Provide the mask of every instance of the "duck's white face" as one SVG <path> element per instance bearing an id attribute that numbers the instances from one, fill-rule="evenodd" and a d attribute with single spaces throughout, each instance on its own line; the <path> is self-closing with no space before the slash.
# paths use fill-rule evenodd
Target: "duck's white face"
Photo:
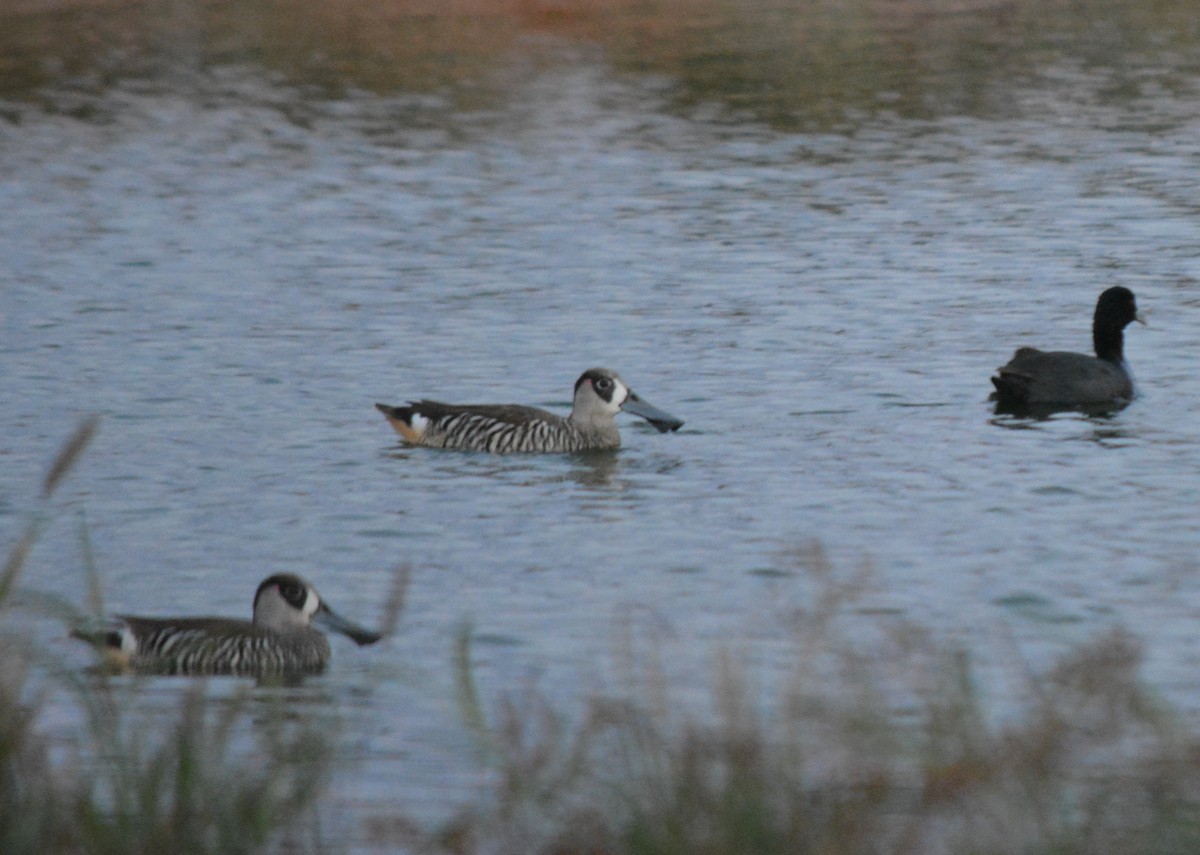
<path id="1" fill-rule="evenodd" d="M 615 373 L 593 368 L 582 377 L 576 387 L 574 409 L 576 413 L 586 416 L 603 414 L 610 418 L 620 411 L 630 393 L 628 388 Z"/>
<path id="2" fill-rule="evenodd" d="M 270 577 L 260 586 L 255 598 L 253 620 L 255 624 L 269 629 L 280 630 L 308 627 L 321 605 L 319 597 L 313 588 L 297 577 L 285 574 Z"/>
<path id="3" fill-rule="evenodd" d="M 255 597 L 253 622 L 257 626 L 276 631 L 292 631 L 309 627 L 315 622 L 346 635 L 360 645 L 373 643 L 381 638 L 380 633 L 367 629 L 347 620 L 334 612 L 321 600 L 314 588 L 299 577 L 292 574 L 277 574 L 261 583 Z"/>
<path id="4" fill-rule="evenodd" d="M 645 419 L 661 432 L 676 430 L 682 425 L 682 421 L 644 401 L 629 388 L 616 373 L 610 370 L 596 368 L 585 372 L 576 383 L 572 418 L 577 421 L 611 421 L 617 413 L 623 411 Z"/>

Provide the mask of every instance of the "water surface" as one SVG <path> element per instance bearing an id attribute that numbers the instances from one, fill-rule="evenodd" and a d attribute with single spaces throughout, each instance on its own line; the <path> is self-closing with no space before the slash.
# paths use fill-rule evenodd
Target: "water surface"
<path id="1" fill-rule="evenodd" d="M 25 582 L 81 603 L 84 523 L 112 610 L 244 614 L 259 579 L 283 569 L 309 576 L 340 612 L 365 621 L 376 615 L 398 562 L 414 571 L 401 633 L 376 650 L 335 639 L 335 664 L 306 701 L 339 710 L 361 763 L 335 790 L 353 809 L 435 815 L 472 794 L 480 765 L 455 714 L 450 662 L 455 634 L 469 620 L 483 695 L 534 683 L 565 703 L 609 674 L 627 626 L 654 639 L 684 688 L 707 685 L 715 646 L 726 645 L 768 676 L 786 669 L 792 622 L 821 584 L 798 554 L 815 539 L 844 573 L 873 568 L 858 607 L 863 624 L 910 619 L 971 647 L 986 672 L 1042 666 L 1069 645 L 1120 624 L 1146 640 L 1150 681 L 1176 704 L 1196 708 L 1197 616 L 1197 339 L 1193 332 L 1200 237 L 1200 42 L 1182 4 L 1095 3 L 1085 25 L 1070 7 L 981 4 L 966 13 L 885 18 L 869 4 L 811 19 L 765 4 L 742 13 L 715 3 L 672 37 L 652 41 L 639 13 L 424 18 L 425 42 L 401 14 L 365 45 L 347 30 L 300 23 L 304 40 L 206 3 L 151 20 L 114 16 L 125 52 L 87 48 L 55 62 L 65 40 L 10 42 L 0 133 L 0 360 L 0 532 L 15 538 L 51 452 L 85 413 L 103 413 L 102 431 L 66 490 Z M 677 435 L 624 419 L 621 451 L 597 456 L 494 457 L 403 448 L 371 404 L 417 397 L 530 403 L 565 412 L 577 374 L 594 364 L 616 368 L 638 393 L 688 422 Z M 987 407 L 988 375 L 1021 344 L 1087 350 L 1095 296 L 1112 284 L 1131 286 L 1151 321 L 1126 339 L 1141 398 L 1111 418 L 996 419 Z M 44 641 L 83 666 L 89 659 L 48 623 Z M 45 33 L 46 20 L 33 14 L 20 32 Z M 240 5 L 277 23 L 269 3 Z"/>

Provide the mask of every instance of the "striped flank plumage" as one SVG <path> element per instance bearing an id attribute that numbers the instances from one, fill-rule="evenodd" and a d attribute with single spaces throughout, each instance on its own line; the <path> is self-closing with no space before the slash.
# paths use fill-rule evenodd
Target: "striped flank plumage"
<path id="1" fill-rule="evenodd" d="M 375 404 L 395 429 L 408 443 L 430 447 L 496 453 L 561 453 L 619 448 L 620 438 L 615 419 L 617 413 L 624 411 L 645 418 L 661 432 L 677 430 L 684 422 L 640 399 L 612 370 L 595 368 L 583 373 L 575 384 L 572 412 L 565 418 L 539 408 L 516 405 L 468 404 L 458 405 L 423 399 L 402 407 Z"/>

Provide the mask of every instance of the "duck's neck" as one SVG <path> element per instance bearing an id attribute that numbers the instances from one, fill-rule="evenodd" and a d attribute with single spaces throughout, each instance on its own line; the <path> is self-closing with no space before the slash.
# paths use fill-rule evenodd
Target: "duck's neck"
<path id="1" fill-rule="evenodd" d="M 594 417 L 580 416 L 574 410 L 569 419 L 572 426 L 587 440 L 589 447 L 598 448 L 618 447 L 620 443 L 619 433 L 614 417 Z"/>

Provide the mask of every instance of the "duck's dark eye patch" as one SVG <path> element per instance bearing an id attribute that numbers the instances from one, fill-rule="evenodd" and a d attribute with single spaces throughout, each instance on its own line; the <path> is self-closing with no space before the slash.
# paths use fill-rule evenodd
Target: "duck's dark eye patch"
<path id="1" fill-rule="evenodd" d="M 294 583 L 286 583 L 280 586 L 280 593 L 287 602 L 298 608 L 302 607 L 305 597 L 305 593 L 303 587 Z"/>

